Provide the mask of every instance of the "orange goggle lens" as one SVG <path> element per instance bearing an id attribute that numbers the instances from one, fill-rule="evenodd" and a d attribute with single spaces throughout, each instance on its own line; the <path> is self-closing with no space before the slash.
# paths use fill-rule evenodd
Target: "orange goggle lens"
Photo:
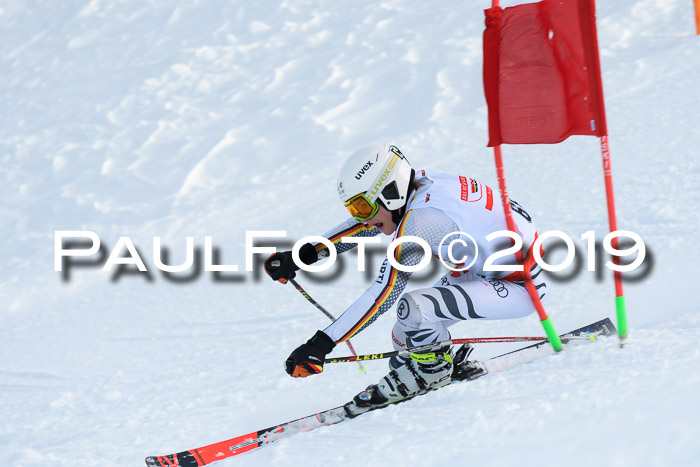
<path id="1" fill-rule="evenodd" d="M 346 207 L 352 216 L 359 221 L 364 221 L 374 216 L 378 210 L 378 203 L 372 203 L 361 193 L 348 200 L 345 204 Z"/>

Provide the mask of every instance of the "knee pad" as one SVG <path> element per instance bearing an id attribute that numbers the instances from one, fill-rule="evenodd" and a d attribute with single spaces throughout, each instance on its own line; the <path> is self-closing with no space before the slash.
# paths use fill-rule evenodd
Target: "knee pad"
<path id="1" fill-rule="evenodd" d="M 416 296 L 413 292 L 402 294 L 397 304 L 397 319 L 399 324 L 406 329 L 416 329 L 420 326 L 422 319 L 419 305 L 416 300 L 421 298 L 420 295 Z"/>

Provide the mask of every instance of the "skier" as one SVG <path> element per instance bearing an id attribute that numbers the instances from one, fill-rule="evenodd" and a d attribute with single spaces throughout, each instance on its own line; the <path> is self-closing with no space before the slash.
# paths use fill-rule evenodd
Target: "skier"
<path id="1" fill-rule="evenodd" d="M 497 270 L 499 266 L 516 264 L 515 254 L 503 254 L 513 243 L 508 236 L 489 241 L 484 238 L 494 232 L 508 230 L 502 204 L 494 198 L 493 190 L 472 178 L 423 170 L 416 172 L 396 146 L 372 146 L 352 153 L 341 169 L 337 187 L 339 197 L 353 217 L 324 234 L 340 254 L 354 247 L 355 243 L 340 243 L 341 237 L 356 236 L 393 235 L 395 239 L 407 236 L 421 237 L 430 247 L 430 253 L 445 259 L 452 268 L 432 287 L 403 293 L 411 273 L 395 268 L 385 259 L 376 280 L 338 319 L 293 351 L 285 363 L 286 370 L 292 377 L 304 377 L 322 372 L 324 360 L 336 345 L 363 330 L 397 302 L 397 320 L 392 332 L 392 342 L 396 350 L 450 339 L 449 327 L 461 320 L 490 320 L 520 318 L 529 315 L 535 310 L 523 283 L 524 273 Z M 388 404 L 446 385 L 453 379 L 473 379 L 486 373 L 481 362 L 468 360 L 472 347 L 467 345 L 454 349 L 449 346 L 406 357 L 393 357 L 389 363 L 391 371 L 376 384 L 354 397 L 356 405 L 362 407 Z M 518 233 L 522 239 L 523 258 L 541 298 L 545 296 L 547 287 L 531 252 L 537 232 L 530 216 L 516 201 L 510 200 Z M 265 270 L 273 279 L 285 283 L 294 276 L 299 267 L 293 263 L 291 251 L 273 253 L 265 262 Z M 402 266 L 417 266 L 427 253 L 420 244 L 407 241 L 395 250 L 395 259 Z M 300 248 L 300 258 L 306 265 L 328 256 L 327 246 L 307 243 Z M 472 262 L 467 271 L 463 262 Z"/>

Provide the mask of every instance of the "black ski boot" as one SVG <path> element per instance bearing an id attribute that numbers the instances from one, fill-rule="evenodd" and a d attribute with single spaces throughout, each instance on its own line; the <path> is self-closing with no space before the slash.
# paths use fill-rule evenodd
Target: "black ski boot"
<path id="1" fill-rule="evenodd" d="M 452 380 L 458 381 L 473 380 L 485 375 L 487 371 L 483 363 L 475 360 L 468 360 L 468 358 L 475 348 L 470 344 L 464 344 L 457 349 L 454 358 L 454 368 L 452 376 Z"/>

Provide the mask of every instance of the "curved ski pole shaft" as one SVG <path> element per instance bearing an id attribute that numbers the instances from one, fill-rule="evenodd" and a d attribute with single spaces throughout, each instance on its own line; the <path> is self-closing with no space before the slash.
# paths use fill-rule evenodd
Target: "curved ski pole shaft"
<path id="1" fill-rule="evenodd" d="M 335 317 L 322 306 L 313 299 L 300 285 L 297 281 L 293 279 L 289 279 L 289 282 L 311 303 L 318 309 L 326 315 L 331 321 L 335 321 Z M 354 359 L 358 361 L 360 372 L 365 373 L 367 368 L 360 362 L 354 347 L 348 339 L 346 343 L 349 349 L 354 357 Z"/>
<path id="2" fill-rule="evenodd" d="M 438 347 L 442 347 L 447 345 L 481 343 L 501 343 L 531 341 L 542 342 L 546 342 L 549 340 L 544 337 L 533 337 L 527 336 L 525 337 L 495 337 L 473 338 L 466 338 L 446 340 L 405 349 L 392 351 L 384 353 L 370 354 L 357 356 L 356 355 L 345 357 L 330 358 L 325 360 L 324 363 L 342 363 L 355 361 L 376 360 L 390 358 L 396 356 L 405 356 L 414 353 L 418 353 L 427 352 Z M 591 340 L 591 336 L 567 336 L 560 338 L 565 341 L 574 340 Z"/>

